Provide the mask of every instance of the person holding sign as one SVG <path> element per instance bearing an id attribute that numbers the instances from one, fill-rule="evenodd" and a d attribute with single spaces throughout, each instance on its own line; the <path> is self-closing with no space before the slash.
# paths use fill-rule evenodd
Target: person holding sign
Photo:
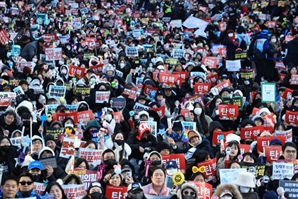
<path id="1" fill-rule="evenodd" d="M 298 88 L 298 82 L 295 80 L 294 79 L 297 75 L 297 66 L 293 65 L 294 64 L 289 64 L 288 68 L 288 72 L 286 76 L 284 78 L 280 84 L 280 86 L 283 86 L 293 90 L 297 90 Z"/>
<path id="2" fill-rule="evenodd" d="M 45 196 L 48 192 L 49 195 L 53 196 L 53 199 L 67 199 L 67 197 L 63 189 L 59 183 L 57 182 L 52 182 L 50 183 L 49 183 L 45 190 Z"/>
<path id="3" fill-rule="evenodd" d="M 101 184 L 97 182 L 93 182 L 90 186 L 87 192 L 87 195 L 82 199 L 107 199 L 105 195 L 104 197 L 104 190 L 101 185 Z"/>

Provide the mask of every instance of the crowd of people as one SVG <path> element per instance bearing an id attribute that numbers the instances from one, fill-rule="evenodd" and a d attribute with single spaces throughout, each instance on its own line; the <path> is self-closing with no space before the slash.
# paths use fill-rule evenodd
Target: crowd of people
<path id="1" fill-rule="evenodd" d="M 298 116 L 298 2 L 293 0 L 286 1 L 268 0 L 227 1 L 223 0 L 149 0 L 43 1 L 9 1 L 0 2 L 0 74 L 0 132 L 1 198 L 108 199 L 120 198 L 135 199 L 155 198 L 204 199 L 240 199 L 244 198 L 283 199 L 297 198 L 298 176 L 297 172 Z"/>

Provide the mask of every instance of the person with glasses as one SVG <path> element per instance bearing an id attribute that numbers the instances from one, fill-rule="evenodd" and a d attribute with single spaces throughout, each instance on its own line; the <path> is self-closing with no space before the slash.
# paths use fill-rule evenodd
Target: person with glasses
<path id="1" fill-rule="evenodd" d="M 295 144 L 292 142 L 289 142 L 285 143 L 282 147 L 282 157 L 280 157 L 286 160 L 290 160 L 292 161 L 296 160 L 297 156 L 297 148 L 296 144 Z"/>
<path id="2" fill-rule="evenodd" d="M 184 183 L 179 191 L 178 189 L 177 196 L 180 199 L 196 199 L 198 196 L 198 190 L 195 184 L 193 183 L 185 183 L 185 185 Z"/>
<path id="3" fill-rule="evenodd" d="M 25 198 L 36 197 L 36 199 L 42 199 L 42 197 L 34 192 L 34 179 L 30 173 L 24 173 L 20 175 L 19 180 L 19 190 L 17 194 L 17 197 L 20 198 Z"/>
<path id="4" fill-rule="evenodd" d="M 32 141 L 31 145 L 32 144 L 31 148 L 32 154 L 31 153 L 32 158 L 37 160 L 38 159 L 38 155 L 42 149 L 43 149 L 45 145 L 44 146 L 44 141 L 40 136 L 36 136 L 36 135 L 32 137 Z"/>
<path id="5" fill-rule="evenodd" d="M 2 181 L 2 193 L 0 194 L 0 198 L 4 199 L 13 198 L 17 198 L 16 193 L 17 195 L 19 183 L 19 179 L 15 176 L 13 175 L 9 175 L 5 177 L 4 177 Z"/>
<path id="6" fill-rule="evenodd" d="M 211 196 L 216 197 L 219 199 L 241 199 L 243 198 L 241 194 L 237 188 L 234 184 L 225 183 L 218 186 L 217 187 L 213 195 Z"/>

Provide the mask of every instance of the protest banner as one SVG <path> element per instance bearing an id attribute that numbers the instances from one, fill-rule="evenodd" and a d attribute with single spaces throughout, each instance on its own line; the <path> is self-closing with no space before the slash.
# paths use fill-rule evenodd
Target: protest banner
<path id="1" fill-rule="evenodd" d="M 196 130 L 196 123 L 194 122 L 189 122 L 183 121 L 181 122 L 182 124 L 183 129 L 184 127 L 184 131 Z"/>
<path id="2" fill-rule="evenodd" d="M 237 118 L 239 113 L 239 112 L 238 108 L 239 109 L 238 105 L 231 105 L 219 104 L 218 107 L 219 114 L 218 114 L 221 119 L 226 120 L 233 120 Z"/>
<path id="3" fill-rule="evenodd" d="M 294 76 L 292 73 L 290 80 L 289 79 L 290 85 L 298 85 L 298 75 L 295 74 Z"/>
<path id="4" fill-rule="evenodd" d="M 109 199 L 125 199 L 127 192 L 127 187 L 121 186 L 107 186 L 106 188 L 106 192 L 105 196 Z"/>
<path id="5" fill-rule="evenodd" d="M 231 85 L 231 83 L 229 79 L 224 81 L 223 81 L 220 83 L 214 86 L 215 89 L 217 89 L 217 91 L 219 94 L 221 90 L 226 87 L 230 87 Z"/>
<path id="6" fill-rule="evenodd" d="M 34 192 L 39 195 L 43 195 L 46 188 L 46 185 L 43 183 L 38 182 L 34 182 Z"/>
<path id="7" fill-rule="evenodd" d="M 86 86 L 87 87 L 83 86 L 85 87 L 81 87 L 75 86 L 77 87 L 73 88 L 73 94 L 76 95 L 85 96 L 89 96 L 90 94 L 90 92 L 91 88 Z"/>
<path id="8" fill-rule="evenodd" d="M 46 170 L 47 165 L 48 166 L 50 166 L 54 169 L 57 168 L 57 161 L 55 156 L 47 158 L 42 158 L 37 161 L 40 161 L 42 165 L 42 170 Z"/>
<path id="9" fill-rule="evenodd" d="M 202 94 L 194 94 L 196 95 L 186 98 L 188 102 L 189 101 L 193 101 L 194 103 L 197 102 L 201 103 L 203 107 L 204 106 L 204 102 L 203 98 L 204 100 L 204 95 Z"/>
<path id="10" fill-rule="evenodd" d="M 57 108 L 59 105 L 57 104 L 52 104 L 50 105 L 46 105 L 45 108 L 45 112 L 46 116 L 47 114 L 51 114 L 55 113 Z"/>
<path id="11" fill-rule="evenodd" d="M 151 134 L 155 136 L 156 138 L 157 136 L 157 131 L 158 133 L 157 128 L 157 122 L 155 121 L 141 121 L 141 123 L 145 122 L 146 123 L 150 126 L 151 132 Z"/>
<path id="12" fill-rule="evenodd" d="M 10 105 L 11 101 L 11 100 L 16 98 L 16 93 L 12 92 L 0 92 L 0 107 L 8 107 Z"/>
<path id="13" fill-rule="evenodd" d="M 214 131 L 213 134 L 212 138 L 212 142 L 213 144 L 217 144 L 217 145 L 221 144 L 222 137 L 223 135 L 223 140 L 225 144 L 226 138 L 226 136 L 229 134 L 234 134 L 234 131 L 225 131 L 227 132 L 219 131 Z"/>
<path id="14" fill-rule="evenodd" d="M 203 64 L 210 67 L 211 68 L 217 68 L 218 66 L 218 61 L 216 57 L 207 56 L 203 57 L 202 62 L 202 64 Z"/>
<path id="15" fill-rule="evenodd" d="M 243 106 L 244 102 L 243 101 L 244 97 L 236 96 L 231 97 L 233 98 L 227 97 L 223 97 L 222 100 L 223 103 L 230 104 L 232 103 L 234 105 L 238 105 L 239 110 L 241 111 L 243 110 Z"/>
<path id="16" fill-rule="evenodd" d="M 64 128 L 57 128 L 59 129 L 55 128 L 49 127 L 45 129 L 45 131 L 47 135 L 51 135 L 56 139 L 57 139 L 59 134 L 63 134 L 64 132 Z"/>
<path id="17" fill-rule="evenodd" d="M 261 85 L 261 89 L 262 103 L 265 102 L 274 102 L 275 104 L 276 84 L 274 83 L 262 83 Z"/>
<path id="18" fill-rule="evenodd" d="M 286 178 L 289 179 L 291 179 L 294 174 L 294 168 L 292 163 L 278 162 L 273 162 L 272 167 L 272 176 L 271 178 L 275 180 L 282 180 Z"/>
<path id="19" fill-rule="evenodd" d="M 204 166 L 205 168 L 204 175 L 208 182 L 209 181 L 213 179 L 211 178 L 215 175 L 216 171 L 216 158 L 213 158 L 213 159 L 202 162 L 197 164 L 197 166 L 200 170 L 200 167 Z"/>
<path id="20" fill-rule="evenodd" d="M 185 174 L 186 172 L 186 167 L 185 154 L 181 154 L 183 153 L 179 154 L 176 154 L 162 155 L 162 160 L 163 164 L 164 164 L 169 161 L 172 160 L 176 161 L 177 164 L 179 169 L 181 170 L 181 172 Z"/>
<path id="21" fill-rule="evenodd" d="M 152 86 L 147 84 L 145 84 L 143 90 L 144 94 L 148 95 L 149 97 L 151 93 L 153 91 L 157 92 L 158 88 Z"/>
<path id="22" fill-rule="evenodd" d="M 237 178 L 239 173 L 241 172 L 245 172 L 248 170 L 244 168 L 233 169 L 229 168 L 231 169 L 219 169 L 220 178 L 220 182 L 221 184 L 226 183 L 233 183 L 235 182 Z"/>
<path id="23" fill-rule="evenodd" d="M 292 142 L 293 134 L 292 129 L 288 129 L 290 130 L 283 131 L 275 130 L 273 134 L 272 135 L 285 137 L 287 143 L 288 142 Z"/>
<path id="24" fill-rule="evenodd" d="M 242 78 L 246 80 L 253 79 L 254 78 L 254 74 L 252 70 L 250 71 L 240 72 L 241 79 Z"/>
<path id="25" fill-rule="evenodd" d="M 88 189 L 93 182 L 100 180 L 99 178 L 100 176 L 98 171 L 87 170 L 83 169 L 74 169 L 74 174 L 78 175 L 81 179 L 82 180 L 85 187 L 85 190 L 89 190 Z"/>
<path id="26" fill-rule="evenodd" d="M 85 74 L 86 68 L 82 68 L 74 65 L 72 64 L 71 64 L 68 69 L 68 75 L 72 77 L 83 77 Z"/>
<path id="27" fill-rule="evenodd" d="M 282 154 L 282 147 L 280 146 L 265 146 L 263 150 L 266 158 L 266 161 L 271 163 L 278 160 Z"/>
<path id="28" fill-rule="evenodd" d="M 85 126 L 89 120 L 90 121 L 94 120 L 94 116 L 92 110 L 88 109 L 90 110 L 75 112 L 73 112 L 77 114 L 77 121 L 75 122 L 80 123 L 82 122 Z"/>
<path id="29" fill-rule="evenodd" d="M 196 77 L 200 77 L 205 80 L 206 78 L 206 74 L 202 72 L 190 72 L 190 76 L 193 78 Z"/>
<path id="30" fill-rule="evenodd" d="M 70 184 L 68 185 L 62 185 L 62 187 L 68 199 L 82 199 L 85 195 L 85 188 L 84 184 L 78 184 L 80 185 L 74 184 Z"/>
<path id="31" fill-rule="evenodd" d="M 159 79 L 158 79 L 160 83 L 164 83 L 173 85 L 173 84 L 175 85 L 179 77 L 179 76 L 175 74 L 163 73 L 159 73 Z"/>
<path id="32" fill-rule="evenodd" d="M 264 130 L 264 127 L 262 126 L 254 126 L 256 127 L 242 128 L 240 130 L 240 136 L 242 140 L 247 140 L 251 139 L 255 140 Z"/>
<path id="33" fill-rule="evenodd" d="M 283 145 L 285 142 L 285 137 L 275 136 L 267 136 L 265 137 L 257 137 L 257 147 L 258 151 L 263 151 L 263 148 L 267 146 L 269 146 L 271 140 L 272 141 L 273 139 L 277 139 L 281 141 Z"/>
<path id="34" fill-rule="evenodd" d="M 292 94 L 294 90 L 287 88 L 285 88 L 285 89 L 282 96 L 283 99 L 290 100 L 292 98 Z"/>
<path id="35" fill-rule="evenodd" d="M 239 60 L 226 60 L 226 69 L 230 72 L 235 72 L 240 71 L 241 67 L 241 61 Z"/>
<path id="36" fill-rule="evenodd" d="M 165 106 L 160 106 L 162 107 L 154 108 L 149 107 L 149 110 L 153 110 L 156 111 L 160 118 L 163 118 L 165 113 Z"/>
<path id="37" fill-rule="evenodd" d="M 135 113 L 136 114 L 137 114 L 141 111 L 145 111 L 149 110 L 149 107 L 145 105 L 141 104 L 137 102 L 136 102 L 133 108 L 133 109 Z"/>
<path id="38" fill-rule="evenodd" d="M 195 83 L 194 88 L 194 92 L 197 93 L 201 94 L 205 94 L 209 93 L 211 87 L 211 83 Z"/>
<path id="39" fill-rule="evenodd" d="M 110 91 L 96 91 L 95 102 L 96 103 L 100 103 L 98 104 L 105 103 L 103 102 L 109 103 L 110 93 Z"/>
<path id="40" fill-rule="evenodd" d="M 298 112 L 294 111 L 292 111 L 286 110 L 285 119 L 285 121 L 289 124 L 287 125 L 292 126 L 296 127 L 298 123 Z"/>
<path id="41" fill-rule="evenodd" d="M 72 156 L 74 155 L 75 151 L 75 146 L 74 144 L 76 140 L 68 138 L 64 138 L 63 140 L 61 149 L 59 157 L 67 158 L 68 159 Z"/>
<path id="42" fill-rule="evenodd" d="M 178 78 L 182 78 L 184 80 L 188 78 L 188 72 L 184 71 L 180 72 L 173 72 L 173 74 L 178 75 Z"/>
<path id="43" fill-rule="evenodd" d="M 242 169 L 243 168 L 247 169 L 248 170 L 246 171 L 251 173 L 258 179 L 264 176 L 265 174 L 266 165 L 265 164 L 249 163 L 245 162 L 241 162 L 240 164 Z"/>
<path id="44" fill-rule="evenodd" d="M 198 195 L 197 199 L 211 199 L 212 193 L 212 185 L 208 183 L 204 182 L 191 181 L 187 181 L 190 183 L 194 183 L 198 189 Z"/>
<path id="45" fill-rule="evenodd" d="M 238 59 L 236 60 L 240 59 L 239 60 L 244 59 L 248 58 L 247 57 L 247 52 L 241 52 L 243 51 L 237 52 L 236 50 L 235 55 L 235 59 Z"/>
<path id="46" fill-rule="evenodd" d="M 184 49 L 180 49 L 176 48 L 174 49 L 173 49 L 172 53 L 172 57 L 178 59 L 182 58 L 183 56 L 184 58 L 185 50 Z"/>
<path id="47" fill-rule="evenodd" d="M 63 86 L 50 85 L 49 88 L 49 98 L 58 98 L 63 97 L 64 99 L 66 92 L 66 88 L 67 87 Z"/>
<path id="48" fill-rule="evenodd" d="M 127 57 L 138 57 L 138 48 L 136 47 L 132 47 L 126 46 L 125 51 Z"/>
<path id="49" fill-rule="evenodd" d="M 79 151 L 79 157 L 86 159 L 88 163 L 90 163 L 94 165 L 94 166 L 100 164 L 102 155 L 103 150 L 102 152 L 102 150 L 87 148 L 80 148 Z"/>
<path id="50" fill-rule="evenodd" d="M 118 97 L 116 98 L 112 98 L 112 108 L 122 109 L 123 108 L 126 106 L 126 102 L 125 98 L 122 98 Z"/>
<path id="51" fill-rule="evenodd" d="M 62 48 L 46 48 L 45 51 L 46 60 L 60 60 L 64 59 L 62 57 Z"/>
<path id="52" fill-rule="evenodd" d="M 279 70 L 286 70 L 286 68 L 283 62 L 284 61 L 275 61 L 275 68 Z"/>
<path id="53" fill-rule="evenodd" d="M 298 198 L 298 191 L 297 186 L 298 188 L 298 182 L 294 180 L 285 180 L 281 179 L 283 180 L 279 180 L 279 187 L 283 187 L 285 192 L 289 193 L 289 198 Z"/>

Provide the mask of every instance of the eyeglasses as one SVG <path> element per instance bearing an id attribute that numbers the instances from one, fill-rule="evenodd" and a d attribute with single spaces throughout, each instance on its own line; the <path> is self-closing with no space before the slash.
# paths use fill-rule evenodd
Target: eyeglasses
<path id="1" fill-rule="evenodd" d="M 189 195 L 194 196 L 195 194 L 196 193 L 192 191 L 188 192 L 190 191 L 185 191 L 184 190 L 183 195 Z"/>
<path id="2" fill-rule="evenodd" d="M 29 182 L 25 181 L 22 181 L 24 182 L 18 182 L 22 185 L 27 185 L 25 184 L 30 185 L 34 184 L 33 183 L 31 180 L 31 182 L 27 181 Z"/>
<path id="3" fill-rule="evenodd" d="M 296 153 L 296 150 L 286 150 L 286 153 Z"/>
<path id="4" fill-rule="evenodd" d="M 40 145 L 43 144 L 39 141 L 34 141 L 33 140 L 32 145 Z"/>

